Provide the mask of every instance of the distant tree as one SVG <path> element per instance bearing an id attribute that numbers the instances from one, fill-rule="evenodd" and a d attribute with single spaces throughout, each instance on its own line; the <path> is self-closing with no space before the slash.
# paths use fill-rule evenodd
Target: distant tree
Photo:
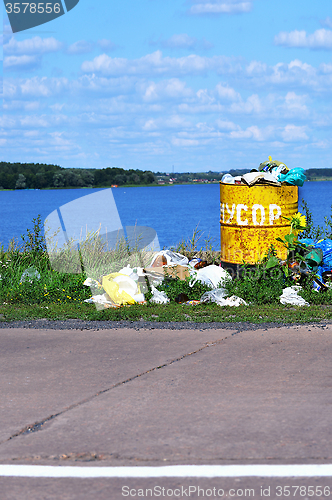
<path id="1" fill-rule="evenodd" d="M 118 185 L 122 185 L 126 183 L 127 182 L 127 178 L 125 174 L 117 174 L 114 178 L 114 183 Z"/>
<path id="2" fill-rule="evenodd" d="M 143 180 L 144 178 L 144 183 L 149 184 L 155 182 L 155 176 L 151 171 L 147 171 L 144 173 Z"/>
<path id="3" fill-rule="evenodd" d="M 63 175 L 60 173 L 55 173 L 53 176 L 53 183 L 54 187 L 58 188 L 60 187 L 64 187 L 65 183 L 65 179 Z"/>
<path id="4" fill-rule="evenodd" d="M 19 174 L 18 178 L 15 185 L 15 189 L 24 189 L 26 186 L 26 178 L 23 174 Z"/>

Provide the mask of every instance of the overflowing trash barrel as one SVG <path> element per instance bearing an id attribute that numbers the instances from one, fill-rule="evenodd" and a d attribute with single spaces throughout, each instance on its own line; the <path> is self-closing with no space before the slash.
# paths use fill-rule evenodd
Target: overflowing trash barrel
<path id="1" fill-rule="evenodd" d="M 241 264 L 246 263 L 252 265 L 258 262 L 268 251 L 273 244 L 279 258 L 286 258 L 286 250 L 282 243 L 275 241 L 277 237 L 283 238 L 290 230 L 290 222 L 283 217 L 290 218 L 298 212 L 298 187 L 294 185 L 288 185 L 284 184 L 277 186 L 261 184 L 250 185 L 225 183 L 220 181 L 220 203 L 221 213 L 220 217 L 221 239 L 221 261 L 228 264 Z"/>

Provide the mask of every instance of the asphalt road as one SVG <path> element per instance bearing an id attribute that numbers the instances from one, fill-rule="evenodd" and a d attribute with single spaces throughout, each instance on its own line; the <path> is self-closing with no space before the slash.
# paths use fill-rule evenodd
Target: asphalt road
<path id="1" fill-rule="evenodd" d="M 332 325 L 307 325 L 249 330 L 231 329 L 209 329 L 201 330 L 125 328 L 99 330 L 6 328 L 0 329 L 0 384 L 1 390 L 0 467 L 5 464 L 43 465 L 80 467 L 151 466 L 161 467 L 167 465 L 325 464 L 332 463 L 332 369 Z M 186 498 L 220 498 L 222 489 L 224 498 L 282 498 L 289 496 L 293 498 L 332 497 L 332 477 L 263 478 L 255 476 L 231 478 L 101 478 L 96 479 L 0 477 L 0 499 L 57 499 Z"/>

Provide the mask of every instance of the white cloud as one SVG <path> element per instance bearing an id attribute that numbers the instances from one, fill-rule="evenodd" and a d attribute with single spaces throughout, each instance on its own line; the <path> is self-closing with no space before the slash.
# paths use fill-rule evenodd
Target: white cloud
<path id="1" fill-rule="evenodd" d="M 306 48 L 315 49 L 319 49 L 332 50 L 332 30 L 321 29 L 317 30 L 312 34 L 307 34 L 305 30 L 301 31 L 296 30 L 291 32 L 281 32 L 275 36 L 274 40 L 274 44 L 289 47 Z"/>
<path id="2" fill-rule="evenodd" d="M 143 100 L 148 102 L 153 101 L 158 101 L 166 99 L 182 99 L 186 97 L 193 95 L 193 91 L 187 87 L 185 82 L 178 79 L 171 79 L 169 80 L 165 80 L 161 82 L 151 82 L 138 85 L 141 89 L 143 96 Z"/>
<path id="3" fill-rule="evenodd" d="M 249 114 L 262 114 L 263 110 L 263 106 L 261 102 L 261 100 L 257 94 L 256 94 L 249 96 L 246 101 L 246 102 L 241 101 L 236 103 L 233 103 L 231 106 L 230 111 L 239 114 L 244 114 L 242 113 Z"/>
<path id="4" fill-rule="evenodd" d="M 151 41 L 148 43 L 151 45 L 159 45 L 164 48 L 171 49 L 177 49 L 200 50 L 206 50 L 212 48 L 213 44 L 204 39 L 200 40 L 194 37 L 192 37 L 185 33 L 180 34 L 174 34 L 169 38 L 165 40 Z"/>
<path id="5" fill-rule="evenodd" d="M 219 72 L 224 70 L 228 72 L 232 59 L 224 56 L 203 57 L 195 54 L 179 58 L 163 57 L 161 51 L 156 51 L 138 59 L 131 60 L 123 58 L 113 58 L 105 54 L 96 57 L 91 61 L 84 61 L 81 67 L 82 71 L 88 73 L 100 73 L 104 75 L 135 75 L 156 74 L 160 75 L 171 74 L 177 75 L 196 74 L 205 74 L 209 71 L 213 70 Z"/>
<path id="6" fill-rule="evenodd" d="M 320 21 L 320 24 L 323 26 L 325 26 L 329 28 L 332 28 L 332 18 L 330 17 L 328 17 L 324 20 Z"/>
<path id="7" fill-rule="evenodd" d="M 181 138 L 173 137 L 171 141 L 172 145 L 180 147 L 184 147 L 201 146 L 203 145 L 203 142 L 199 140 L 193 139 L 185 139 Z"/>
<path id="8" fill-rule="evenodd" d="M 194 15 L 217 14 L 236 14 L 241 13 L 250 12 L 252 8 L 252 1 L 226 0 L 198 0 L 198 2 L 189 9 L 189 13 Z"/>
<path id="9" fill-rule="evenodd" d="M 292 142 L 305 141 L 309 139 L 307 134 L 306 133 L 306 126 L 296 126 L 292 124 L 286 125 L 281 134 L 282 137 L 285 142 Z"/>
<path id="10" fill-rule="evenodd" d="M 216 84 L 216 91 L 219 98 L 223 101 L 239 101 L 241 98 L 240 94 L 230 87 L 221 83 Z"/>
<path id="11" fill-rule="evenodd" d="M 84 40 L 80 40 L 72 44 L 68 47 L 67 52 L 70 54 L 82 54 L 87 53 L 92 51 L 94 47 L 94 44 L 90 42 Z"/>
<path id="12" fill-rule="evenodd" d="M 282 108 L 287 115 L 295 115 L 299 117 L 305 117 L 310 113 L 305 103 L 308 99 L 308 96 L 304 95 L 298 95 L 294 92 L 288 92 L 285 97 L 285 100 Z"/>
<path id="13" fill-rule="evenodd" d="M 21 55 L 23 56 L 13 56 L 5 57 L 4 60 L 3 64 L 5 69 L 15 70 L 28 69 L 33 69 L 39 66 L 41 62 L 39 58 L 36 56 Z"/>
<path id="14" fill-rule="evenodd" d="M 24 97 L 24 98 L 35 97 L 41 98 L 42 97 L 49 97 L 64 91 L 68 86 L 68 80 L 65 78 L 34 77 L 30 79 L 20 80 L 15 82 L 15 80 L 5 79 L 4 84 L 4 94 L 6 99 Z"/>
<path id="15" fill-rule="evenodd" d="M 236 130 L 240 130 L 240 127 L 234 123 L 230 121 L 225 121 L 218 119 L 216 122 L 217 127 L 219 130 L 227 132 Z"/>
<path id="16" fill-rule="evenodd" d="M 26 39 L 22 41 L 17 41 L 13 36 L 8 43 L 4 44 L 3 49 L 5 55 L 26 55 L 30 54 L 37 55 L 60 51 L 64 45 L 53 37 L 47 38 L 42 38 L 37 36 L 35 37 Z"/>
<path id="17" fill-rule="evenodd" d="M 175 34 L 168 39 L 161 42 L 162 47 L 173 48 L 192 48 L 197 44 L 197 40 L 195 37 L 191 37 L 187 34 Z"/>
<path id="18" fill-rule="evenodd" d="M 246 67 L 246 71 L 248 75 L 260 75 L 266 73 L 267 69 L 267 64 L 259 61 L 251 61 Z"/>
<path id="19" fill-rule="evenodd" d="M 255 125 L 249 127 L 245 130 L 239 130 L 231 131 L 229 135 L 231 139 L 245 139 L 257 141 L 261 142 L 271 138 L 274 133 L 274 129 L 271 125 L 263 129 L 261 129 Z"/>

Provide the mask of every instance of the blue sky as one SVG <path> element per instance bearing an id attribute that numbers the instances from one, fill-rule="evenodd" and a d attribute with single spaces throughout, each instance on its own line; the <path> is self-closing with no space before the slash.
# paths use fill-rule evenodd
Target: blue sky
<path id="1" fill-rule="evenodd" d="M 3 161 L 15 162 L 54 163 L 64 167 L 101 168 L 114 166 L 156 171 L 177 172 L 221 171 L 233 168 L 254 168 L 269 157 L 285 162 L 290 168 L 301 166 L 305 168 L 330 167 L 332 114 L 332 1 L 292 0 L 122 0 L 80 0 L 78 5 L 63 16 L 39 27 L 13 34 L 4 12 L 4 104 L 0 141 Z"/>

